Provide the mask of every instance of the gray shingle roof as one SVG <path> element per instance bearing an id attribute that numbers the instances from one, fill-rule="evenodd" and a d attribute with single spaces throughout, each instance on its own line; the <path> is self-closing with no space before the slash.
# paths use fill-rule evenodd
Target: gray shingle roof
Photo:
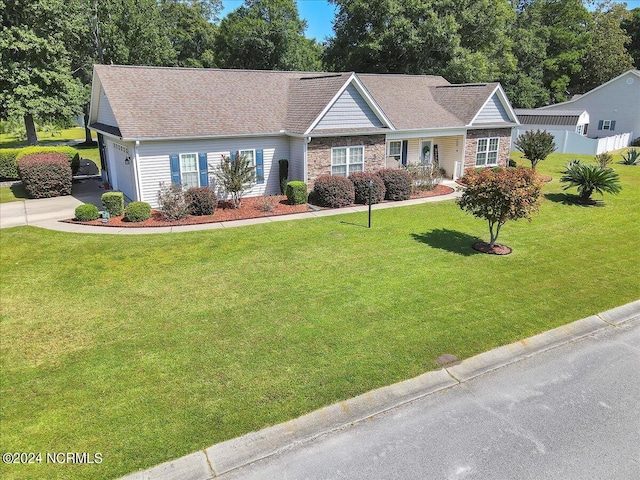
<path id="1" fill-rule="evenodd" d="M 132 139 L 274 134 L 284 131 L 303 134 L 354 74 L 350 72 L 341 73 L 262 71 L 95 65 L 95 72 L 110 102 L 122 138 Z M 423 129 L 445 127 L 462 127 L 468 124 L 485 102 L 497 84 L 453 86 L 442 77 L 423 75 L 361 74 L 357 76 L 396 129 Z"/>

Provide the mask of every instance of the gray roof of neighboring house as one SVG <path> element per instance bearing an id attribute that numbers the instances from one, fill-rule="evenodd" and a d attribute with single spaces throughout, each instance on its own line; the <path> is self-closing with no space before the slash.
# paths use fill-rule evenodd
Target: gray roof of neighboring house
<path id="1" fill-rule="evenodd" d="M 584 112 L 584 110 L 572 110 L 568 109 L 564 110 L 551 110 L 529 109 L 514 109 L 515 112 L 521 124 L 527 125 L 577 125 L 579 118 Z"/>
<path id="2" fill-rule="evenodd" d="M 355 74 L 375 102 L 397 130 L 448 127 L 463 127 L 469 124 L 487 100 L 498 84 L 452 85 L 440 76 L 416 75 L 334 73 L 207 69 L 97 65 L 94 69 L 118 123 L 119 132 L 94 122 L 91 127 L 129 139 L 225 136 L 229 135 L 274 134 L 284 131 L 296 134 L 304 134 L 351 78 Z M 332 134 L 349 133 L 348 130 L 337 130 Z"/>

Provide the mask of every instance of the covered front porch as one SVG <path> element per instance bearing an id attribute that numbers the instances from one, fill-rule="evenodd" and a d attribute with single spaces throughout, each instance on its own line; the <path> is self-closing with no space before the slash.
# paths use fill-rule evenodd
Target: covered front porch
<path id="1" fill-rule="evenodd" d="M 394 132 L 386 135 L 386 167 L 391 168 L 419 164 L 436 166 L 442 170 L 445 177 L 454 180 L 462 175 L 464 167 L 466 131 L 449 131 L 438 132 Z"/>

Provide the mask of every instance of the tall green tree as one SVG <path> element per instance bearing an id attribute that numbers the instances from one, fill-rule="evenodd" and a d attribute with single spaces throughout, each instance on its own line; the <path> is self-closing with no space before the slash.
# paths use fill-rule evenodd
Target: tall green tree
<path id="1" fill-rule="evenodd" d="M 583 67 L 580 72 L 573 80 L 571 87 L 572 93 L 584 93 L 602 84 L 633 67 L 633 58 L 626 49 L 631 40 L 622 24 L 630 15 L 625 5 L 612 2 L 608 0 L 599 4 L 592 15 L 590 44 L 581 62 Z"/>
<path id="2" fill-rule="evenodd" d="M 514 14 L 507 0 L 494 1 L 484 0 L 475 1 L 431 0 L 424 1 L 406 0 L 381 0 L 373 10 L 367 0 L 332 0 L 338 9 L 334 27 L 334 36 L 328 40 L 325 57 L 325 61 L 331 69 L 386 73 L 441 74 L 453 81 L 480 81 L 495 80 L 503 70 L 514 70 L 515 60 L 511 52 L 511 41 L 505 33 L 513 20 Z"/>
<path id="3" fill-rule="evenodd" d="M 640 68 L 640 6 L 630 11 L 629 16 L 622 22 L 622 26 L 630 38 L 630 42 L 627 48 L 629 54 L 633 57 L 635 68 Z"/>
<path id="4" fill-rule="evenodd" d="M 300 19 L 296 3 L 292 0 L 245 0 L 244 4 L 221 21 L 215 43 L 219 66 L 226 68 L 237 68 L 279 70 L 319 70 L 321 66 L 319 54 L 322 49 L 315 42 L 304 37 L 306 22 Z"/>
<path id="5" fill-rule="evenodd" d="M 166 33 L 175 52 L 175 65 L 185 67 L 216 67 L 215 52 L 215 37 L 217 30 L 215 23 L 221 10 L 221 0 L 161 0 L 159 5 L 161 15 L 167 28 Z"/>
<path id="6" fill-rule="evenodd" d="M 48 120 L 65 119 L 80 113 L 82 102 L 82 87 L 80 81 L 72 75 L 71 64 L 71 56 L 66 46 L 67 40 L 77 35 L 80 19 L 74 8 L 74 1 L 58 0 L 0 0 L 0 9 L 2 17 L 2 29 L 0 33 L 0 117 L 5 118 L 11 115 L 18 115 L 24 118 L 28 141 L 32 145 L 38 142 L 34 119 Z"/>
<path id="7" fill-rule="evenodd" d="M 514 51 L 518 61 L 517 72 L 501 78 L 514 105 L 522 107 L 535 107 L 550 103 L 565 101 L 573 94 L 572 83 L 582 70 L 582 61 L 590 45 L 592 32 L 590 27 L 591 15 L 581 0 L 514 0 L 513 4 L 516 11 L 517 18 L 510 35 L 516 43 Z"/>

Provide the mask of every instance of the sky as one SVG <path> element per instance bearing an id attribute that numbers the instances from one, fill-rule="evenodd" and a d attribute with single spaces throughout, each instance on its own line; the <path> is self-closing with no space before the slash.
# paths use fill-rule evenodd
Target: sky
<path id="1" fill-rule="evenodd" d="M 332 28 L 332 23 L 334 16 L 334 6 L 329 4 L 327 0 L 297 0 L 298 9 L 301 18 L 307 21 L 307 29 L 304 35 L 308 38 L 314 38 L 320 42 L 333 33 Z M 243 0 L 222 0 L 223 5 L 223 9 L 221 13 L 221 18 L 225 17 L 228 13 L 238 8 L 243 4 Z"/>

